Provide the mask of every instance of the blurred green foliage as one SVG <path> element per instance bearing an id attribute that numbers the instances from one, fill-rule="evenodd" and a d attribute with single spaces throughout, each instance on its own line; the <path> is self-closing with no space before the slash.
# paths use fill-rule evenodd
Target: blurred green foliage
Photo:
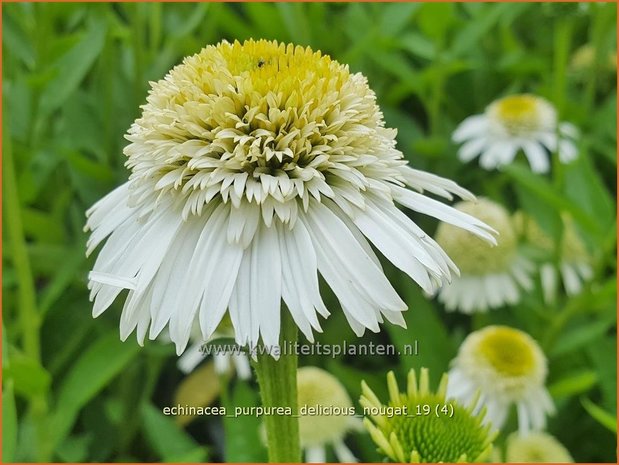
<path id="1" fill-rule="evenodd" d="M 3 4 L 3 318 L 3 461 L 153 461 L 264 460 L 254 419 L 199 418 L 184 429 L 162 414 L 162 406 L 171 405 L 182 377 L 172 347 L 152 342 L 141 350 L 133 340 L 120 344 L 117 325 L 122 303 L 118 302 L 96 322 L 91 318 L 85 279 L 93 260 L 85 260 L 84 210 L 127 177 L 122 151 L 125 131 L 138 115 L 151 80 L 158 80 L 184 57 L 222 39 L 266 38 L 312 46 L 365 74 L 376 93 L 388 125 L 399 129 L 399 147 L 415 167 L 449 177 L 476 192 L 528 212 L 550 233 L 560 235 L 559 212 L 570 212 L 595 258 L 595 278 L 577 298 L 561 297 L 555 306 L 543 305 L 538 289 L 517 307 L 469 317 L 445 313 L 435 301 L 424 298 L 416 286 L 386 264 L 390 277 L 409 305 L 408 330 L 388 326 L 379 334 L 368 334 L 366 340 L 401 345 L 418 339 L 421 353 L 414 357 L 302 358 L 301 363 L 324 366 L 341 379 L 353 397 L 358 398 L 361 378 L 378 387 L 389 368 L 401 374 L 412 367 L 428 366 L 436 383 L 468 331 L 492 323 L 504 323 L 526 330 L 541 343 L 549 358 L 549 388 L 559 408 L 548 429 L 566 445 L 577 461 L 615 462 L 616 431 L 616 67 L 609 66 L 607 57 L 616 53 L 616 4 L 464 3 L 305 4 L 297 3 L 78 4 Z M 465 166 L 458 162 L 449 136 L 457 124 L 501 95 L 526 91 L 545 96 L 557 106 L 561 119 L 575 123 L 582 130 L 579 159 L 545 177 L 532 174 L 522 162 L 502 172 L 484 172 L 474 163 Z M 222 403 L 254 406 L 258 401 L 253 382 L 234 381 L 225 388 Z M 320 336 L 321 343 L 358 342 L 337 310 Z M 358 432 L 349 442 L 362 461 L 379 460 L 368 436 Z M 587 43 L 595 50 L 585 65 L 571 63 L 576 50 Z M 432 231 L 436 224 L 416 217 L 426 230 Z"/>

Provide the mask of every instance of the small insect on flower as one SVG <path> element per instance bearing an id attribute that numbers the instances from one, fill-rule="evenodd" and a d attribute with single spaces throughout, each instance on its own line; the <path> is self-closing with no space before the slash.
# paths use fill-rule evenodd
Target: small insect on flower
<path id="1" fill-rule="evenodd" d="M 454 206 L 457 210 L 479 218 L 499 232 L 498 246 L 491 247 L 474 235 L 445 223 L 440 223 L 435 237 L 437 242 L 454 261 L 460 271 L 460 275 L 453 278 L 451 283 L 445 285 L 439 290 L 438 299 L 450 312 L 455 310 L 465 313 L 484 312 L 507 304 L 513 305 L 519 302 L 521 297 L 521 289 L 530 290 L 533 286 L 533 281 L 530 276 L 534 269 L 533 264 L 520 253 L 516 232 L 509 213 L 500 204 L 484 198 L 474 202 L 460 202 Z"/>
<path id="2" fill-rule="evenodd" d="M 546 359 L 539 345 L 527 334 L 519 330 L 504 326 L 489 326 L 469 334 L 462 344 L 449 372 L 448 396 L 467 402 L 481 394 L 480 405 L 484 405 L 487 410 L 486 421 L 490 422 L 494 428 L 500 429 L 504 424 L 512 404 L 517 405 L 519 432 L 523 434 L 533 430 L 542 430 L 546 423 L 546 415 L 554 412 L 554 405 L 544 385 L 547 373 Z"/>
<path id="3" fill-rule="evenodd" d="M 301 447 L 305 450 L 306 463 L 325 463 L 327 446 L 331 446 L 338 460 L 343 463 L 358 462 L 344 442 L 344 438 L 347 433 L 360 427 L 362 422 L 354 416 L 354 408 L 351 400 L 343 385 L 335 376 L 317 367 L 301 367 L 297 373 L 298 405 L 300 409 L 299 426 Z"/>
<path id="4" fill-rule="evenodd" d="M 397 415 L 372 414 L 363 421 L 380 452 L 395 462 L 414 463 L 431 463 L 482 462 L 489 456 L 496 433 L 490 431 L 490 425 L 483 425 L 484 409 L 476 409 L 476 398 L 469 405 L 448 398 L 446 390 L 448 381 L 447 375 L 443 375 L 436 393 L 429 388 L 429 374 L 427 369 L 422 367 L 418 383 L 415 370 L 411 370 L 408 375 L 407 392 L 400 392 L 394 373 L 389 371 L 387 378 L 390 399 L 387 405 L 383 404 L 365 382 L 362 383 L 361 405 L 369 411 L 387 411 L 389 407 L 403 409 L 404 413 Z M 446 405 L 448 410 L 442 412 Z"/>
<path id="5" fill-rule="evenodd" d="M 574 461 L 568 450 L 553 436 L 544 432 L 532 432 L 526 435 L 511 434 L 507 439 L 506 446 L 505 461 L 509 463 L 571 463 Z"/>
<path id="6" fill-rule="evenodd" d="M 559 159 L 562 163 L 567 163 L 576 158 L 578 153 L 575 141 L 578 137 L 578 130 L 574 125 L 564 122 L 558 123 L 555 109 L 551 103 L 540 97 L 528 94 L 521 94 L 504 97 L 491 103 L 486 109 L 484 114 L 468 117 L 458 126 L 452 137 L 454 142 L 463 144 L 458 151 L 459 160 L 466 163 L 479 155 L 482 168 L 490 170 L 512 163 L 519 150 L 523 151 L 533 171 L 540 173 L 549 172 L 550 164 L 548 151 L 558 153 Z"/>
<path id="7" fill-rule="evenodd" d="M 384 319 L 403 326 L 406 306 L 387 279 L 370 243 L 430 293 L 457 268 L 444 251 L 398 208 L 397 204 L 455 225 L 494 243 L 493 230 L 482 222 L 423 194 L 424 190 L 450 200 L 454 194 L 472 201 L 474 195 L 451 181 L 410 167 L 396 147 L 396 130 L 386 128 L 374 94 L 364 76 L 312 49 L 262 40 L 241 43 L 222 42 L 186 59 L 161 80 L 153 83 L 142 112 L 126 136 L 130 142 L 124 151 L 131 174 L 128 181 L 100 200 L 88 212 L 87 230 L 91 230 L 87 254 L 106 241 L 88 278 L 95 318 L 108 308 L 124 288 L 129 290 L 121 316 L 120 330 L 123 341 L 136 329 L 138 341 L 155 337 L 168 325 L 179 355 L 188 343 L 192 324 L 197 316 L 204 341 L 209 339 L 226 313 L 230 316 L 237 344 L 254 348 L 260 339 L 265 346 L 278 347 L 282 311 L 289 312 L 298 327 L 311 342 L 313 330 L 321 331 L 319 317 L 329 316 L 318 289 L 318 271 L 334 292 L 352 329 L 361 336 L 366 328 L 376 332 Z"/>

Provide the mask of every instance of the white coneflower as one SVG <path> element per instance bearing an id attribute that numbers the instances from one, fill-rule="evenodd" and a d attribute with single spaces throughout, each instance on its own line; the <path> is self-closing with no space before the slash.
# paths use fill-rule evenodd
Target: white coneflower
<path id="1" fill-rule="evenodd" d="M 490 432 L 490 426 L 483 424 L 484 412 L 476 408 L 476 399 L 470 404 L 464 404 L 449 398 L 446 391 L 448 380 L 447 375 L 443 375 L 437 391 L 432 391 L 429 386 L 429 374 L 427 369 L 422 368 L 418 383 L 415 370 L 409 372 L 406 392 L 400 392 L 394 373 L 390 371 L 387 377 L 390 400 L 386 405 L 381 402 L 373 391 L 363 382 L 360 402 L 366 410 L 367 416 L 364 423 L 380 452 L 396 463 L 472 463 L 481 462 L 488 458 L 496 432 Z"/>
<path id="2" fill-rule="evenodd" d="M 498 429 L 502 427 L 513 404 L 517 407 L 519 431 L 525 433 L 531 430 L 542 430 L 546 423 L 546 415 L 554 412 L 554 406 L 551 398 L 545 387 L 547 368 L 546 358 L 538 344 L 527 334 L 519 330 L 504 326 L 489 326 L 469 334 L 462 344 L 449 372 L 448 396 L 467 402 L 474 398 L 479 391 L 481 395 L 480 404 L 487 408 L 486 420 Z"/>
<path id="3" fill-rule="evenodd" d="M 177 362 L 177 366 L 183 373 L 187 374 L 193 371 L 205 358 L 204 344 L 216 344 L 217 339 L 222 340 L 235 337 L 231 327 L 229 327 L 222 322 L 209 341 L 203 341 L 198 322 L 195 322 L 192 328 L 190 336 L 190 343 L 187 349 L 179 358 Z M 213 359 L 215 371 L 221 375 L 228 373 L 232 369 L 240 379 L 247 379 L 251 378 L 251 369 L 248 356 L 240 350 L 241 348 L 236 349 L 233 344 L 226 344 L 219 351 L 214 348 L 211 351 Z"/>
<path id="4" fill-rule="evenodd" d="M 351 399 L 341 382 L 335 377 L 326 371 L 316 367 L 304 367 L 297 370 L 298 408 L 303 409 L 299 418 L 299 434 L 301 446 L 304 450 L 307 463 L 322 463 L 326 461 L 326 447 L 331 445 L 338 461 L 345 463 L 358 462 L 344 442 L 345 435 L 352 430 L 360 428 L 360 421 L 354 417 L 354 409 Z"/>
<path id="5" fill-rule="evenodd" d="M 511 463 L 571 463 L 574 461 L 568 450 L 555 438 L 550 434 L 543 432 L 532 432 L 526 435 L 511 434 L 506 441 L 506 446 L 505 461 Z"/>
<path id="6" fill-rule="evenodd" d="M 556 299 L 558 285 L 560 277 L 568 297 L 581 293 L 584 282 L 590 281 L 593 277 L 592 257 L 579 235 L 572 220 L 568 216 L 563 216 L 563 231 L 558 245 L 531 217 L 519 211 L 515 216 L 515 223 L 526 241 L 546 255 L 547 260 L 544 260 L 540 267 L 540 278 L 544 300 L 548 303 L 553 303 Z M 556 256 L 556 260 L 552 259 Z"/>
<path id="7" fill-rule="evenodd" d="M 179 354 L 187 346 L 192 324 L 197 314 L 204 341 L 209 339 L 228 310 L 238 344 L 254 347 L 260 338 L 265 346 L 276 347 L 279 342 L 282 298 L 296 325 L 312 341 L 312 329 L 320 331 L 318 315 L 329 316 L 318 289 L 318 271 L 335 293 L 353 330 L 360 336 L 366 328 L 377 332 L 383 319 L 403 326 L 405 305 L 386 278 L 369 243 L 431 293 L 455 268 L 447 254 L 395 205 L 399 204 L 463 228 L 493 242 L 490 228 L 478 220 L 422 194 L 422 190 L 451 199 L 452 193 L 471 200 L 472 195 L 451 181 L 411 168 L 396 147 L 395 130 L 384 127 L 383 117 L 365 77 L 312 49 L 251 39 L 242 44 L 223 42 L 188 58 L 152 87 L 141 115 L 129 129 L 126 166 L 132 171 L 129 180 L 94 205 L 88 212 L 87 229 L 93 230 L 88 243 L 88 254 L 107 238 L 89 277 L 94 317 L 105 311 L 124 288 L 129 290 L 119 325 L 123 340 L 136 329 L 138 341 L 156 337 L 167 324 Z"/>
<path id="8" fill-rule="evenodd" d="M 560 162 L 567 163 L 576 158 L 578 152 L 574 141 L 578 136 L 578 130 L 573 124 L 564 122 L 558 123 L 555 109 L 551 103 L 540 97 L 528 94 L 521 94 L 504 97 L 493 102 L 487 107 L 485 113 L 466 118 L 458 127 L 452 137 L 455 143 L 463 143 L 458 152 L 461 161 L 467 162 L 480 155 L 480 166 L 487 170 L 494 169 L 511 163 L 519 151 L 523 151 L 533 171 L 540 173 L 549 172 L 550 164 L 548 151 L 558 153 Z"/>
<path id="9" fill-rule="evenodd" d="M 491 247 L 476 236 L 445 223 L 440 223 L 435 237 L 437 242 L 454 261 L 460 270 L 460 276 L 454 277 L 451 283 L 445 285 L 439 290 L 438 299 L 450 311 L 457 310 L 467 314 L 499 307 L 506 304 L 515 305 L 521 298 L 521 288 L 528 290 L 534 285 L 530 276 L 534 266 L 519 251 L 516 233 L 508 212 L 500 205 L 488 199 L 480 199 L 476 202 L 461 202 L 454 206 L 459 211 L 477 217 L 499 232 L 498 246 Z"/>

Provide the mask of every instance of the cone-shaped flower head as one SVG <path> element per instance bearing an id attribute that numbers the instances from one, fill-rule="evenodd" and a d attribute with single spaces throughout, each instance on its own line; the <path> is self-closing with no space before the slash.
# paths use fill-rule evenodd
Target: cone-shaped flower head
<path id="1" fill-rule="evenodd" d="M 486 109 L 484 114 L 468 117 L 459 126 L 453 134 L 453 141 L 463 144 L 457 153 L 461 161 L 467 162 L 480 155 L 480 166 L 486 169 L 495 169 L 512 162 L 520 149 L 523 151 L 528 160 L 532 170 L 536 172 L 546 172 L 550 170 L 549 152 L 557 151 L 561 162 L 566 163 L 577 157 L 577 149 L 574 142 L 578 135 L 576 127 L 569 123 L 558 123 L 556 111 L 552 104 L 543 98 L 529 94 L 519 94 L 505 97 L 492 102 Z"/>
<path id="2" fill-rule="evenodd" d="M 569 452 L 558 440 L 548 433 L 542 432 L 533 432 L 526 435 L 511 434 L 506 441 L 506 448 L 505 461 L 511 463 L 572 463 L 573 459 Z"/>
<path id="3" fill-rule="evenodd" d="M 336 454 L 341 462 L 357 461 L 343 441 L 345 435 L 356 426 L 357 421 L 354 416 L 354 408 L 350 397 L 342 384 L 336 377 L 322 369 L 315 367 L 301 367 L 297 373 L 298 405 L 303 409 L 302 414 L 299 418 L 299 433 L 301 445 L 306 451 L 308 462 L 314 462 L 325 461 L 325 446 L 332 445 Z"/>
<path id="4" fill-rule="evenodd" d="M 467 462 L 483 461 L 490 453 L 495 433 L 491 433 L 489 425 L 483 425 L 484 410 L 475 413 L 475 400 L 469 405 L 447 398 L 446 393 L 448 378 L 444 374 L 437 390 L 433 392 L 429 386 L 428 369 L 422 368 L 418 382 L 414 369 L 409 372 L 406 392 L 400 392 L 394 373 L 388 372 L 387 379 L 390 398 L 388 404 L 383 404 L 369 387 L 363 382 L 360 402 L 368 414 L 364 422 L 379 450 L 393 461 L 410 463 Z"/>
<path id="5" fill-rule="evenodd" d="M 533 286 L 529 275 L 532 270 L 532 265 L 518 253 L 518 243 L 515 229 L 507 210 L 499 204 L 488 199 L 479 199 L 475 202 L 467 201 L 458 203 L 455 207 L 458 211 L 477 217 L 495 229 L 499 234 L 497 246 L 491 247 L 476 236 L 446 223 L 440 223 L 435 237 L 438 243 L 454 261 L 460 270 L 460 276 L 453 278 L 452 282 L 439 290 L 439 299 L 448 310 L 458 310 L 465 313 L 484 311 L 507 304 L 516 304 L 520 299 L 520 288 L 529 289 Z"/>
<path id="6" fill-rule="evenodd" d="M 132 171 L 127 181 L 88 210 L 87 229 L 92 230 L 87 252 L 106 240 L 89 277 L 95 317 L 107 309 L 124 288 L 129 290 L 120 323 L 122 339 L 137 329 L 138 341 L 156 337 L 167 324 L 179 353 L 185 349 L 196 314 L 204 340 L 209 340 L 225 313 L 229 311 L 237 344 L 255 346 L 260 339 L 270 348 L 279 344 L 281 300 L 302 332 L 312 341 L 312 332 L 321 330 L 318 315 L 329 316 L 318 289 L 318 271 L 335 293 L 353 330 L 361 336 L 366 328 L 376 332 L 384 319 L 403 326 L 405 305 L 386 278 L 369 242 L 430 293 L 456 269 L 447 255 L 395 203 L 452 223 L 494 242 L 491 229 L 474 218 L 422 194 L 424 190 L 451 200 L 453 194 L 472 200 L 472 194 L 448 180 L 411 168 L 395 146 L 395 130 L 386 128 L 375 97 L 364 76 L 316 51 L 275 42 L 250 40 L 243 43 L 222 42 L 186 59 L 152 86 L 141 114 L 127 133 L 126 166 Z"/>
<path id="7" fill-rule="evenodd" d="M 550 235 L 541 228 L 534 219 L 520 211 L 514 217 L 516 226 L 522 236 L 529 244 L 542 251 L 546 257 L 540 268 L 541 285 L 545 301 L 549 303 L 555 302 L 560 276 L 567 294 L 571 296 L 580 293 L 584 283 L 593 278 L 592 257 L 579 235 L 573 222 L 569 216 L 563 216 L 563 230 L 558 246 Z"/>
<path id="8" fill-rule="evenodd" d="M 547 365 L 545 356 L 536 341 L 527 334 L 519 330 L 505 326 L 489 326 L 469 334 L 462 344 L 449 372 L 448 395 L 464 402 L 469 402 L 479 393 L 481 397 L 481 404 L 487 408 L 486 419 L 497 429 L 502 427 L 513 404 L 517 406 L 519 429 L 522 434 L 530 430 L 539 430 L 545 427 L 546 415 L 554 411 L 553 403 L 544 385 L 547 373 Z"/>

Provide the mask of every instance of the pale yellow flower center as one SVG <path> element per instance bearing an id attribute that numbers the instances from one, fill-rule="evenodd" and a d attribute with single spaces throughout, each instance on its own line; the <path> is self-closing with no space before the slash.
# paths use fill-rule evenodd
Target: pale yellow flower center
<path id="1" fill-rule="evenodd" d="M 339 380 L 329 373 L 316 367 L 303 367 L 298 370 L 297 380 L 298 396 L 298 406 L 302 410 L 299 419 L 300 439 L 302 447 L 322 445 L 339 440 L 345 435 L 351 424 L 351 417 L 347 414 L 352 408 L 352 402 L 347 392 Z"/>
<path id="2" fill-rule="evenodd" d="M 523 94 L 504 97 L 494 102 L 490 105 L 487 111 L 491 119 L 499 123 L 509 134 L 521 136 L 533 132 L 545 129 L 551 129 L 555 122 L 555 117 L 554 110 L 550 104 L 541 98 L 531 95 Z"/>
<path id="3" fill-rule="evenodd" d="M 517 238 L 508 212 L 501 205 L 486 199 L 480 199 L 476 202 L 461 202 L 455 205 L 458 210 L 476 217 L 498 231 L 497 245 L 493 247 L 478 237 L 469 232 L 455 226 L 445 223 L 440 224 L 436 234 L 436 240 L 459 268 L 462 273 L 469 276 L 478 276 L 509 271 L 517 250 Z"/>
<path id="4" fill-rule="evenodd" d="M 237 207 L 243 202 L 265 205 L 264 218 L 271 216 L 274 202 L 279 206 L 277 213 L 283 219 L 294 218 L 294 208 L 287 201 L 301 199 L 306 210 L 309 196 L 332 195 L 331 185 L 346 184 L 359 191 L 370 186 L 367 177 L 374 179 L 393 179 L 403 161 L 401 153 L 395 149 L 395 130 L 386 129 L 374 94 L 361 74 L 351 74 L 347 66 L 309 48 L 262 40 L 241 43 L 222 42 L 215 46 L 208 46 L 173 69 L 164 79 L 153 84 L 141 117 L 136 120 L 126 138 L 132 143 L 126 147 L 127 165 L 132 171 L 136 199 L 153 191 L 180 194 L 185 201 L 184 213 L 200 214 L 202 207 L 216 197 L 216 201 L 230 202 Z"/>
<path id="5" fill-rule="evenodd" d="M 486 331 L 478 343 L 477 351 L 496 371 L 508 376 L 525 376 L 530 374 L 536 369 L 536 358 L 533 345 L 527 335 L 520 331 L 507 327 L 495 327 L 490 330 Z"/>

